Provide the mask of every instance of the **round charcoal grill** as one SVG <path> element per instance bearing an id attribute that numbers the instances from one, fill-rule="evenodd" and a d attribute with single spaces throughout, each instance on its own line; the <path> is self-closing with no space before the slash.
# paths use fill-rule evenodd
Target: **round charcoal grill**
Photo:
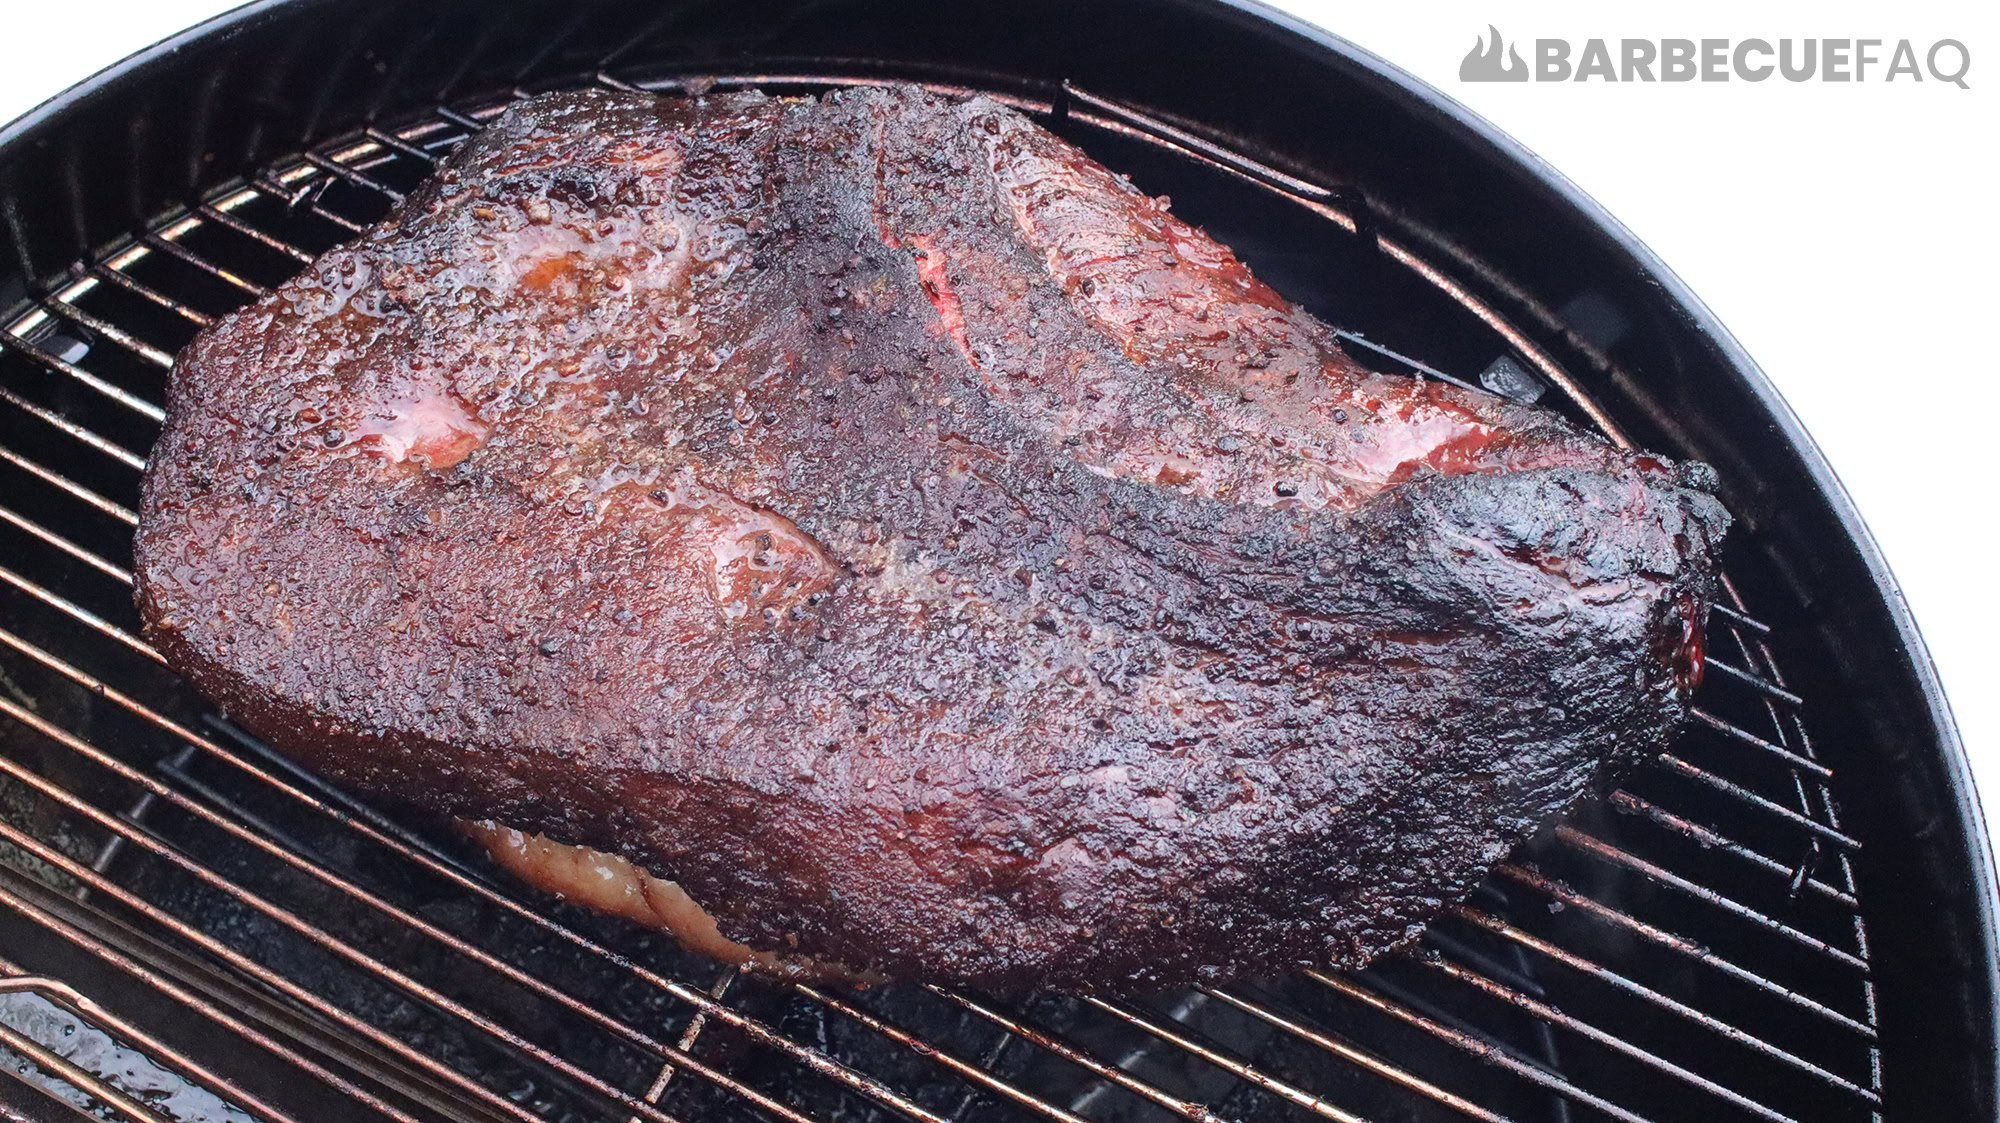
<path id="1" fill-rule="evenodd" d="M 1353 46 L 1267 13 L 1198 0 L 1043 0 L 998 4 L 298 0 L 250 5 L 102 74 L 0 133 L 0 1019 L 0 1118 L 528 1120 L 1723 1120 L 1993 1119 L 1995 1112 L 1993 869 L 1955 732 L 1908 616 L 1848 501 L 1773 390 L 1696 300 L 1613 220 L 1482 122 Z M 1513 856 L 1413 949 L 1355 975 L 1318 972 L 1130 1002 L 889 987 L 858 993 L 742 980 L 649 934 L 536 896 L 497 875 L 434 820 L 361 803 L 278 757 L 181 683 L 136 636 L 128 556 L 137 488 L 174 352 L 196 331 L 360 231 L 510 101 L 540 89 L 595 83 L 687 96 L 748 85 L 783 93 L 907 80 L 1005 97 L 1234 247 L 1275 287 L 1339 326 L 1364 361 L 1556 406 L 1616 438 L 1716 465 L 1737 518 L 1697 716 L 1671 753 Z"/>

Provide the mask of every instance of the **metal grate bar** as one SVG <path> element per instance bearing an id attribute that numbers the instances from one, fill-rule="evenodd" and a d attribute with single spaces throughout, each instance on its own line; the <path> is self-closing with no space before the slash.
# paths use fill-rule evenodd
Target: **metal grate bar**
<path id="1" fill-rule="evenodd" d="M 698 1011 L 691 1019 L 676 1043 L 677 1048 L 683 1052 L 691 1052 L 709 1023 L 707 1013 Z M 661 1067 L 642 1098 L 648 1103 L 657 1104 L 677 1071 L 670 1061 Z M 740 971 L 733 966 L 724 970 L 707 992 L 710 999 L 721 1000 L 731 986 L 740 976 Z M 635 1119 L 628 1119 L 628 1123 L 640 1123 Z"/>
<path id="2" fill-rule="evenodd" d="M 1332 199 L 1333 192 L 1324 187 L 1298 178 L 1215 144 L 1157 118 L 1140 112 L 1118 102 L 1095 95 L 1066 80 L 1061 87 L 1068 98 L 1108 113 L 1166 143 L 1232 166 L 1283 191 L 1318 199 Z"/>
<path id="3" fill-rule="evenodd" d="M 612 89 L 628 92 L 646 92 L 643 88 L 624 81 L 602 70 L 599 70 L 593 74 L 593 81 Z"/>
<path id="4" fill-rule="evenodd" d="M 322 145 L 306 154 L 306 159 L 310 164 L 313 154 L 341 165 L 358 174 L 365 174 L 370 169 L 384 166 L 394 162 L 396 156 L 385 151 L 383 146 L 368 138 L 365 129 L 348 140 Z M 391 193 L 392 189 L 378 182 L 373 190 L 383 193 Z"/>
<path id="5" fill-rule="evenodd" d="M 1837 828 L 1840 826 L 1840 815 L 1830 792 L 1825 785 L 1819 785 L 1815 787 L 1819 795 L 1820 807 L 1819 813 L 1823 815 L 1829 824 Z M 1844 853 L 1835 854 L 1835 859 L 1842 876 L 1842 883 L 1850 894 L 1854 893 L 1857 885 L 1849 856 Z M 1801 749 L 1808 754 L 1813 754 L 1810 736 L 1801 720 L 1793 714 L 1790 724 L 1799 740 Z M 1857 908 L 1853 918 L 1859 928 L 1865 928 L 1865 923 Z"/>
<path id="6" fill-rule="evenodd" d="M 22 516 L 4 506 L 0 506 L 0 519 L 33 536 L 129 587 L 135 582 L 133 574 L 63 537 L 45 529 L 37 523 Z"/>
<path id="7" fill-rule="evenodd" d="M 1308 1027 L 1301 1021 L 1278 1014 L 1269 1003 L 1257 1003 L 1220 989 L 1203 987 L 1201 992 L 1376 1075 L 1392 1081 L 1482 1123 L 1511 1123 L 1508 1119 L 1412 1074 L 1332 1034 Z"/>
<path id="8" fill-rule="evenodd" d="M 1360 225 L 1346 212 L 1308 195 L 1288 190 L 1227 161 L 1211 158 L 1197 151 L 1169 144 L 1181 157 L 1273 193 L 1353 234 L 1360 233 Z M 1065 105 L 1060 107 L 1015 104 L 1021 111 L 1048 115 L 1057 120 L 1084 123 L 1110 134 L 1157 144 L 1163 143 L 1163 137 L 1114 117 L 1078 111 Z"/>
<path id="9" fill-rule="evenodd" d="M 110 339 L 147 362 L 163 369 L 171 369 L 174 355 L 151 344 L 112 322 L 91 313 L 75 304 L 76 298 L 89 293 L 101 283 L 95 277 L 85 277 L 58 292 L 52 298 L 39 306 L 43 311 L 71 322 Z"/>
<path id="10" fill-rule="evenodd" d="M 875 1016 L 834 998 L 804 983 L 798 983 L 792 988 L 795 992 L 853 1020 L 894 1042 L 942 1065 L 961 1076 L 980 1084 L 1044 1115 L 1070 1123 L 1086 1123 L 1080 1117 L 1029 1093 Z M 919 1108 L 923 1119 L 946 1123 L 945 1118 Z"/>
<path id="11" fill-rule="evenodd" d="M 0 388 L 0 399 L 61 432 L 105 455 L 135 470 L 143 471 L 146 465 L 145 459 L 50 410 L 30 402 L 8 389 Z"/>
<path id="12" fill-rule="evenodd" d="M 663 1043 L 407 912 L 154 779 L 2 697 L 0 712 L 247 844 L 352 899 L 369 906 L 636 1045 L 698 1073 L 785 1119 L 809 1123 L 806 1117 Z M 383 963 L 209 869 L 137 825 L 125 824 L 44 781 L 2 757 L 0 768 L 199 878 L 327 950 L 465 1022 L 649 1119 L 672 1123 L 672 1119 L 637 1098 L 489 1020 L 438 991 Z"/>
<path id="13" fill-rule="evenodd" d="M 128 410 L 156 424 L 164 419 L 164 410 L 144 398 L 125 390 L 74 364 L 49 354 L 21 337 L 17 330 L 0 331 L 0 349 L 19 354 L 44 367 L 67 377 Z"/>
<path id="14" fill-rule="evenodd" d="M 1380 234 L 1375 240 L 1383 251 L 1438 288 L 1485 323 L 1518 353 L 1526 357 L 1543 377 L 1564 391 L 1605 435 L 1621 448 L 1630 449 L 1635 445 L 1618 425 L 1581 388 L 1573 379 L 1540 348 L 1497 313 L 1412 251 Z"/>
<path id="15" fill-rule="evenodd" d="M 313 171 L 314 178 L 302 180 L 302 186 L 295 190 L 287 189 L 282 185 L 262 177 L 254 178 L 248 182 L 251 187 L 283 202 L 294 211 L 302 206 L 310 213 L 344 229 L 351 234 L 362 234 L 367 226 L 323 207 L 313 195 L 315 188 L 323 187 L 331 181 Z"/>
<path id="16" fill-rule="evenodd" d="M 1711 610 L 1723 615 L 1734 623 L 1766 636 L 1771 634 L 1772 630 L 1769 625 L 1746 614 L 1739 603 L 1733 606 L 1729 604 L 1719 602 L 1711 605 Z"/>
<path id="17" fill-rule="evenodd" d="M 1862 847 L 1859 841 L 1814 819 L 1759 795 L 1731 781 L 1700 768 L 1670 753 L 1661 753 L 1656 759 L 1658 764 L 1669 771 L 1696 781 L 1760 810 L 1786 820 L 1796 826 L 1851 851 L 1857 851 Z"/>
<path id="18" fill-rule="evenodd" d="M 0 1045 L 27 1059 L 40 1068 L 127 1118 L 145 1123 L 170 1123 L 100 1078 L 32 1039 L 0 1022 Z M 16 978 L 0 978 L 0 993 L 19 992 L 42 994 L 45 989 L 59 988 L 62 984 L 55 980 L 25 976 Z"/>
<path id="19" fill-rule="evenodd" d="M 303 155 L 308 163 L 352 184 L 380 194 L 392 202 L 401 202 L 405 195 L 346 163 L 309 151 Z"/>
<path id="20" fill-rule="evenodd" d="M 159 908 L 92 869 L 0 819 L 0 837 L 97 892 L 111 898 L 221 959 L 225 963 L 335 1022 L 342 1027 L 382 1046 L 432 1076 L 481 1100 L 489 1106 L 526 1123 L 539 1123 L 537 1116 L 457 1071 L 413 1048 L 392 1035 L 355 1016 Z M 0 756 L 0 770 L 10 771 L 12 762 Z"/>
<path id="21" fill-rule="evenodd" d="M 1308 969 L 1306 976 L 1336 992 L 1413 1026 L 1485 1063 L 1498 1067 L 1539 1087 L 1626 1123 L 1648 1123 L 1644 1117 L 1575 1085 L 1566 1079 L 1518 1057 L 1500 1045 L 1456 1029 L 1369 990 L 1349 979 Z"/>
<path id="22" fill-rule="evenodd" d="M 1822 780 L 1830 780 L 1833 774 L 1831 769 L 1816 761 L 1798 754 L 1789 749 L 1756 736 L 1698 707 L 1689 710 L 1695 718 L 1711 729 L 1765 752 L 1793 767 L 1809 773 Z"/>
<path id="23" fill-rule="evenodd" d="M 383 146 L 433 165 L 439 163 L 439 157 L 422 149 L 391 132 L 385 131 L 371 125 L 363 129 L 363 135 Z"/>
<path id="24" fill-rule="evenodd" d="M 165 659 L 149 645 L 86 609 L 52 592 L 4 567 L 0 567 L 0 580 L 58 610 L 153 661 L 164 665 Z"/>
<path id="25" fill-rule="evenodd" d="M 1745 617 L 1744 621 L 1759 636 L 1754 641 L 1745 638 L 1741 632 L 1732 628 L 1732 637 L 1752 667 L 1760 665 L 1772 682 L 1785 687 L 1785 676 L 1766 640 L 1771 633 L 1769 628 Z M 1861 959 L 1869 959 L 1869 942 L 1864 919 L 1856 906 L 1849 918 L 1854 945 Z M 1816 758 L 1810 735 L 1795 707 L 1788 713 L 1789 725 L 1804 755 Z M 1857 886 L 1850 854 L 1840 851 L 1833 856 L 1843 884 L 1851 899 Z M 1815 785 L 1821 811 L 1829 825 L 1839 827 L 1839 815 L 1826 782 Z M 1875 984 L 1871 976 L 1863 978 L 1861 988 L 1863 1009 L 1870 1025 L 1876 1021 L 1877 1007 Z M 1882 1087 L 1882 1063 L 1880 1046 L 1872 1043 L 1868 1049 L 1870 1087 L 1879 1094 Z M 1788 723 L 1779 719 L 1776 709 L 1767 702 L 1766 707 L 1778 739 L 1785 740 Z M 1727 596 L 1740 607 L 1743 601 L 1732 580 L 1724 573 L 1719 580 Z M 1796 880 L 1804 882 L 1809 871 L 1802 863 Z M 1873 1117 L 1879 1123 L 1882 1117 L 1878 1110 Z"/>
<path id="26" fill-rule="evenodd" d="M 1677 875 L 1657 865 L 1585 832 L 1565 824 L 1557 827 L 1550 835 L 1554 840 L 1639 873 L 1655 881 L 1685 892 L 1753 924 L 1795 940 L 1866 971 L 1865 963 L 1839 949 L 1760 912 Z M 1637 800 L 1621 790 L 1613 793 L 1614 797 L 1622 795 Z"/>
<path id="27" fill-rule="evenodd" d="M 1335 327 L 1331 332 L 1335 337 L 1349 342 L 1392 360 L 1435 380 L 1445 382 L 1463 389 L 1477 392 L 1481 389 L 1473 384 L 1446 373 L 1420 360 L 1368 339 L 1360 333 Z"/>
<path id="28" fill-rule="evenodd" d="M 469 134 L 476 133 L 484 128 L 486 122 L 475 117 L 461 113 L 447 105 L 439 104 L 432 109 L 436 116 L 464 130 Z"/>
<path id="29" fill-rule="evenodd" d="M 933 1123 L 941 1123 L 938 1117 L 888 1086 L 821 1053 L 799 1044 L 762 1022 L 744 1015 L 697 990 L 676 982 L 667 982 L 663 989 L 692 1003 L 712 1018 L 736 1029 L 761 1044 L 779 1049 L 814 1073 L 837 1081 L 907 1115 Z"/>
<path id="30" fill-rule="evenodd" d="M 1795 871 L 1783 863 L 1731 840 L 1709 828 L 1677 815 L 1639 796 L 1620 790 L 1609 796 L 1609 802 L 1619 810 L 1641 815 L 1664 828 L 1687 837 L 1706 849 L 1725 853 L 1783 877 L 1791 878 Z M 1798 886 L 1850 909 L 1859 909 L 1858 899 L 1848 892 L 1815 878 L 1806 878 Z"/>
<path id="31" fill-rule="evenodd" d="M 1810 758 L 1816 758 L 1808 731 L 1796 710 L 1788 711 L 1782 718 L 1775 706 L 1766 700 L 1765 708 L 1779 742 L 1789 742 L 1788 727 L 1792 730 L 1803 753 Z M 1750 665 L 1756 666 L 1760 661 L 1771 680 L 1783 686 L 1785 676 L 1763 639 L 1750 642 L 1740 632 L 1732 630 L 1732 637 Z M 1839 816 L 1827 784 L 1822 781 L 1812 787 L 1818 798 L 1817 812 L 1802 783 L 1797 785 L 1800 807 L 1810 815 L 1823 815 L 1829 826 L 1839 828 Z M 1844 883 L 1850 893 L 1856 888 L 1849 856 L 1845 852 L 1834 855 Z M 1819 854 L 1816 843 L 1794 878 L 1802 882 L 1811 872 L 1809 865 Z M 1852 919 L 1858 942 L 1865 943 L 1865 925 L 1857 909 Z M 1722 584 L 1732 598 L 1738 596 L 1725 574 Z"/>
<path id="32" fill-rule="evenodd" d="M 237 217 L 221 207 L 200 202 L 195 208 L 198 213 L 221 226 L 251 239 L 266 247 L 302 263 L 309 264 L 316 259 L 310 253 L 268 234 Z"/>
<path id="33" fill-rule="evenodd" d="M 1779 1123 L 1797 1123 L 1792 1118 L 1776 1111 L 1757 1101 L 1690 1071 L 1647 1050 L 1634 1045 L 1521 992 L 1492 981 L 1445 958 L 1416 957 L 1415 961 L 1531 1014 L 1547 1024 L 1560 1027 L 1623 1055 L 1649 1068 L 1722 1099 L 1759 1117 Z"/>
<path id="34" fill-rule="evenodd" d="M 1769 698 L 1793 707 L 1803 706 L 1804 700 L 1799 696 L 1751 672 L 1711 657 L 1704 664 L 1708 667 L 1736 679 Z"/>
<path id="35" fill-rule="evenodd" d="M 301 858 L 310 859 L 315 850 L 295 834 L 222 792 L 215 786 L 193 775 L 186 766 L 194 757 L 196 746 L 189 746 L 186 751 L 161 760 L 153 765 L 153 772 L 170 780 L 186 793 L 198 798 L 250 828 L 274 844 Z M 140 798 L 156 798 L 150 791 Z"/>
<path id="36" fill-rule="evenodd" d="M 14 977 L 0 979 L 0 993 L 32 993 L 97 1027 L 141 1047 L 152 1059 L 165 1059 L 176 1070 L 243 1109 L 272 1123 L 288 1123 L 290 1116 L 191 1059 L 161 1039 L 112 1013 L 62 981 L 28 975 L 20 966 L 0 957 L 0 972 Z M 85 1073 L 89 1083 L 79 1083 L 64 1073 L 64 1079 L 108 1102 L 115 1102 L 103 1093 L 111 1090 L 92 1074 Z"/>
<path id="37" fill-rule="evenodd" d="M 4 446 L 0 446 L 0 459 L 25 471 L 130 526 L 136 526 L 138 520 L 135 512 L 77 484 Z"/>
<path id="38" fill-rule="evenodd" d="M 229 215 L 232 227 L 266 245 L 300 261 L 309 263 L 317 260 L 317 255 L 276 234 L 259 229 L 246 220 L 234 215 Z M 357 233 L 366 229 L 320 207 L 316 202 L 310 207 L 311 212 L 321 217 L 336 221 L 338 225 Z M 305 184 L 325 184 L 326 179 L 314 172 L 314 178 L 300 181 Z M 298 199 L 309 193 L 309 188 L 301 188 L 299 194 L 288 201 L 288 205 L 296 207 Z"/>
<path id="39" fill-rule="evenodd" d="M 1600 919 L 1634 933 L 1660 946 L 1680 953 L 1799 1008 L 1872 1040 L 1876 1033 L 1872 1026 L 1861 1023 L 1841 1012 L 1762 977 L 1684 938 L 1626 915 L 1546 877 L 1533 868 L 1507 862 L 1495 868 L 1495 873 L 1539 890 L 1568 907 L 1578 908 Z"/>
<path id="40" fill-rule="evenodd" d="M 406 850 L 429 857 L 435 863 L 424 868 L 446 875 L 464 879 L 464 883 L 494 888 L 494 879 L 463 863 L 442 848 L 305 769 L 214 712 L 206 712 L 201 717 L 202 724 L 257 759 L 251 760 L 210 738 L 196 740 L 215 757 L 306 806 L 320 812 L 368 838 L 392 847 L 400 854 Z M 147 710 L 141 715 L 152 721 L 159 716 Z M 289 784 L 281 777 L 290 777 L 297 785 Z M 158 718 L 178 730 L 168 719 Z"/>
<path id="41" fill-rule="evenodd" d="M 141 242 L 236 288 L 253 297 L 263 297 L 268 291 L 264 286 L 243 278 L 231 270 L 213 264 L 163 233 L 145 231 L 140 234 Z M 177 237 L 199 226 L 199 220 L 188 217 L 168 228 Z"/>
<path id="42" fill-rule="evenodd" d="M 1863 973 L 1869 970 L 1865 961 L 1820 939 L 1710 889 L 1692 882 L 1657 865 L 1609 846 L 1570 828 L 1558 826 L 1554 835 L 1560 840 L 1636 871 L 1657 882 L 1671 887 L 1750 923 Z"/>
<path id="43" fill-rule="evenodd" d="M 1224 1123 L 1204 1105 L 1174 1097 L 1124 1071 L 1054 1037 L 957 992 L 929 985 L 926 989 L 991 1022 L 1010 1034 L 1091 1072 L 1100 1078 L 1148 1099 L 1169 1111 L 1198 1123 Z"/>
<path id="44" fill-rule="evenodd" d="M 204 327 L 213 322 L 211 317 L 140 282 L 122 271 L 122 265 L 101 264 L 92 266 L 89 274 L 175 313 L 198 327 Z M 143 258 L 145 247 L 136 247 L 118 259 L 125 266 Z"/>
<path id="45" fill-rule="evenodd" d="M 14 894 L 0 894 L 0 902 L 64 941 L 233 1032 L 262 1050 L 283 1056 L 333 1088 L 400 1123 L 422 1122 L 299 1051 L 271 1038 L 229 1010 L 180 985 L 158 971 L 152 970 L 49 912 Z M 218 1077 L 219 1083 L 210 1085 L 212 1090 L 230 1100 L 247 1102 L 250 1097 Z M 170 1050 L 159 1055 L 172 1055 Z"/>
<path id="46" fill-rule="evenodd" d="M 1188 1054 L 1321 1116 L 1342 1123 L 1367 1123 L 1359 1117 L 1291 1084 L 1268 1075 L 1222 1050 L 1204 1044 L 1183 1033 L 1178 1032 L 1132 1008 L 1097 997 L 1087 997 L 1083 1000 L 1089 1005 Z"/>
<path id="47" fill-rule="evenodd" d="M 206 868 L 146 830 L 92 806 L 61 787 L 9 759 L 0 756 L 0 770 L 26 784 L 47 797 L 150 852 L 320 946 L 462 1020 L 525 1056 L 532 1056 L 574 1080 L 617 1101 L 655 1123 L 677 1123 L 672 1117 L 467 1009 L 463 1005 L 392 968 L 376 963 L 358 950 L 237 885 L 234 881 Z M 114 771 L 145 784 L 146 778 L 1 697 L 0 712 Z M 176 801 L 184 810 L 207 810 L 154 782 L 154 794 Z M 19 846 L 12 827 L 0 822 L 0 831 Z M 803 1123 L 804 1117 L 781 1110 L 782 1116 Z M 235 832 L 248 837 L 249 832 L 239 827 Z"/>
<path id="48" fill-rule="evenodd" d="M 1462 905 L 1453 907 L 1453 915 L 1550 958 L 1576 971 L 1673 1013 L 1734 1042 L 1878 1105 L 1881 1100 L 1874 1093 L 1739 1028 L 1634 981 L 1619 973 L 1566 950 L 1480 910 Z"/>
<path id="49" fill-rule="evenodd" d="M 1770 627 L 1743 614 L 1744 602 L 1733 581 L 1727 573 L 1718 574 L 1720 584 L 1730 603 L 1720 603 L 1716 606 L 1758 634 L 1753 648 L 1762 653 L 1765 662 L 1771 673 L 1772 680 L 1781 686 L 1785 685 L 1782 675 L 1765 642 L 1773 633 Z M 1738 646 L 1748 652 L 1754 645 L 1739 633 L 1733 633 Z"/>

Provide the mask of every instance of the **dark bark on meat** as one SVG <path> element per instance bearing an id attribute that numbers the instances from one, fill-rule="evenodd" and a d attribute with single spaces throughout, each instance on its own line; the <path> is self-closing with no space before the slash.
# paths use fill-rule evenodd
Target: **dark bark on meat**
<path id="1" fill-rule="evenodd" d="M 280 748 L 354 788 L 618 852 L 684 886 L 732 938 L 908 980 L 1126 991 L 1314 964 L 1354 966 L 1398 943 L 1601 778 L 1661 749 L 1686 707 L 1724 514 L 1691 467 L 1617 450 L 1540 410 L 1356 367 L 1322 325 L 1258 282 L 1222 248 L 1059 140 L 992 102 L 872 89 L 801 101 L 734 95 L 684 102 L 597 91 L 540 96 L 505 113 L 382 225 L 198 338 L 175 367 L 167 426 L 147 474 L 137 559 L 146 635 L 200 687 Z"/>

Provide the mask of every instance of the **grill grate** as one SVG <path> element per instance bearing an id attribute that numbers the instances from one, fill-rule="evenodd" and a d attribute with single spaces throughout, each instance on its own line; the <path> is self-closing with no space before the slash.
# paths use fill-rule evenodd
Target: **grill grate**
<path id="1" fill-rule="evenodd" d="M 348 135 L 219 189 L 109 249 L 0 327 L 0 605 L 0 948 L 0 1048 L 38 1081 L 110 1118 L 181 1119 L 184 1101 L 152 1099 L 11 1026 L 31 993 L 256 1119 L 680 1119 L 1439 1120 L 1880 1119 L 1880 1078 L 1867 938 L 1830 782 L 1761 624 L 1730 588 L 1711 620 L 1711 681 L 1677 750 L 1576 819 L 1516 853 L 1475 896 L 1433 924 L 1418 947 L 1353 976 L 1317 972 L 1129 1002 L 1039 995 L 1011 1001 L 911 985 L 855 994 L 746 982 L 653 936 L 533 895 L 495 876 L 436 823 L 382 814 L 295 767 L 196 698 L 136 635 L 128 557 L 136 490 L 174 352 L 199 328 L 360 231 L 509 98 Z M 1619 431 L 1550 358 L 1425 258 L 1352 217 L 1339 196 L 1072 87 L 1062 106 L 1019 104 L 1093 148 L 1163 161 L 1208 190 L 1307 214 L 1378 274 L 1426 284 L 1472 346 L 1517 357 L 1617 440 Z M 781 89 L 829 85 L 826 77 L 755 75 L 718 82 Z M 1384 364 L 1449 377 L 1350 331 Z"/>

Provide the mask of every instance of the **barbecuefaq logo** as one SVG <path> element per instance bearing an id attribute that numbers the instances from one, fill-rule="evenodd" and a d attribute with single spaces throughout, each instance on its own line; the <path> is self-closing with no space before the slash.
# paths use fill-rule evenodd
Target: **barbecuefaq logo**
<path id="1" fill-rule="evenodd" d="M 1463 82 L 1722 82 L 1734 80 L 1755 83 L 1778 77 L 1790 82 L 1862 82 L 1946 84 L 1969 90 L 1970 53 L 1964 42 L 1944 38 L 1930 43 L 1872 38 L 1766 39 L 1587 39 L 1579 50 L 1568 39 L 1542 38 L 1535 39 L 1532 66 L 1491 24 L 1486 38 L 1478 37 L 1460 64 L 1459 77 Z"/>
<path id="2" fill-rule="evenodd" d="M 1526 64 L 1512 47 L 1505 44 L 1497 28 L 1489 24 L 1490 44 L 1482 45 L 1476 38 L 1474 46 L 1460 64 L 1459 79 L 1468 82 L 1525 82 L 1529 80 L 1529 70 Z M 1509 57 L 1503 62 L 1501 53 L 1504 46 Z"/>

